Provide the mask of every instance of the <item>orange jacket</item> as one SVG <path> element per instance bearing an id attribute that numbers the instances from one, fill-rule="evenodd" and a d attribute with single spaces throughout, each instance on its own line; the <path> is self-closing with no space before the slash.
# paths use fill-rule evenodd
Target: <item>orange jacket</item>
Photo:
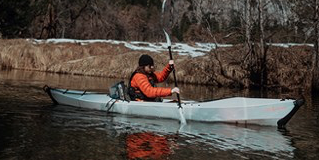
<path id="1" fill-rule="evenodd" d="M 131 82 L 131 87 L 133 87 L 143 92 L 148 98 L 152 98 L 170 96 L 171 94 L 171 88 L 153 87 L 149 81 L 147 76 L 144 74 L 140 73 L 136 73 L 132 79 Z M 170 67 L 169 63 L 161 72 L 155 72 L 156 77 L 159 83 L 165 81 L 168 77 L 171 70 Z"/>

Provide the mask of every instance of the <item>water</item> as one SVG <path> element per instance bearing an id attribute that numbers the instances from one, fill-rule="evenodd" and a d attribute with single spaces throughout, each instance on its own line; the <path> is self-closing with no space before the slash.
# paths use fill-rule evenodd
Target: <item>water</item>
<path id="1" fill-rule="evenodd" d="M 279 130 L 275 127 L 251 125 L 241 125 L 217 123 L 206 123 L 190 122 L 181 129 L 177 120 L 147 118 L 115 114 L 108 114 L 104 112 L 59 105 L 53 105 L 49 97 L 43 92 L 42 87 L 46 84 L 56 87 L 107 92 L 108 87 L 120 80 L 72 75 L 65 75 L 37 72 L 13 70 L 11 71 L 0 71 L 0 159 L 113 159 L 196 159 L 200 160 L 205 159 L 319 159 L 319 114 L 318 110 L 319 102 L 319 95 L 306 96 L 307 103 L 299 110 L 289 123 L 286 130 Z M 215 99 L 236 96 L 280 98 L 285 95 L 272 93 L 262 94 L 256 91 L 241 91 L 229 89 L 218 89 L 205 86 L 181 85 L 182 98 L 186 99 L 201 100 Z"/>

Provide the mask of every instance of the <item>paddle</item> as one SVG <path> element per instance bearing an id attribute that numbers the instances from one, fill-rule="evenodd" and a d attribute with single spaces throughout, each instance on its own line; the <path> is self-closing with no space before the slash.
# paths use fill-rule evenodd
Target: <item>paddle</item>
<path id="1" fill-rule="evenodd" d="M 178 101 L 178 109 L 179 111 L 181 124 L 186 124 L 186 120 L 182 112 L 182 108 L 183 109 L 181 105 L 181 102 L 179 93 L 176 93 Z M 168 48 L 169 50 L 170 60 L 173 60 L 171 49 L 171 42 L 169 36 L 165 30 L 164 28 L 163 30 L 166 37 Z M 178 87 L 176 79 L 175 69 L 174 68 L 174 64 L 170 64 L 170 66 L 173 72 L 174 81 L 175 85 L 175 87 Z"/>
<path id="2" fill-rule="evenodd" d="M 164 0 L 162 6 L 162 11 L 161 24 L 163 28 L 164 33 L 166 38 L 169 51 L 170 59 L 171 60 L 173 60 L 171 49 L 171 41 L 169 36 L 165 30 L 164 27 L 164 16 L 166 0 Z M 181 127 L 185 125 L 186 124 L 186 120 L 183 114 L 182 109 L 183 109 L 181 105 L 181 102 L 179 93 L 177 93 L 178 104 L 178 108 L 180 116 Z M 178 87 L 177 84 L 175 71 L 174 66 L 174 64 L 170 65 L 170 66 L 173 71 L 173 75 L 174 79 L 175 87 Z"/>

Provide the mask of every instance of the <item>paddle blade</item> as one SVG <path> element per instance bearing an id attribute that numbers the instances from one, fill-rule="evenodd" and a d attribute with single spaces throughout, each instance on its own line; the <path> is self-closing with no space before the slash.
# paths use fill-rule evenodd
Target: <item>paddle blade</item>
<path id="1" fill-rule="evenodd" d="M 165 9 L 166 0 L 164 0 L 162 6 L 162 13 L 164 13 Z"/>
<path id="2" fill-rule="evenodd" d="M 163 29 L 167 42 L 168 47 L 171 47 L 171 41 L 169 36 L 165 30 L 166 29 Z"/>
<path id="3" fill-rule="evenodd" d="M 180 117 L 180 121 L 182 125 L 186 125 L 187 123 L 182 111 L 182 110 L 181 106 L 178 110 L 179 110 Z"/>

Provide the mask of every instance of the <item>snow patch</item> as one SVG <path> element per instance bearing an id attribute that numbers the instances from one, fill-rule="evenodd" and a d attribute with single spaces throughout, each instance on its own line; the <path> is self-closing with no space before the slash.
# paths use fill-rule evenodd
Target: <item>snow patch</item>
<path id="1" fill-rule="evenodd" d="M 128 41 L 108 40 L 99 39 L 89 40 L 66 39 L 49 39 L 45 40 L 31 39 L 27 39 L 27 41 L 29 41 L 33 43 L 33 44 L 54 43 L 54 44 L 61 43 L 77 43 L 82 45 L 86 45 L 92 43 L 106 43 L 118 45 L 122 44 L 126 47 L 132 50 L 136 50 L 147 51 L 155 53 L 159 53 L 168 51 L 167 47 L 168 47 L 167 43 L 162 42 L 158 43 L 145 42 L 139 41 L 134 41 L 126 42 Z M 197 57 L 206 55 L 208 53 L 212 50 L 218 48 L 231 47 L 234 45 L 230 44 L 207 43 L 196 43 L 192 45 L 191 45 L 184 43 L 176 43 L 172 44 L 172 52 L 176 53 L 180 55 L 185 55 L 193 57 Z M 289 43 L 267 43 L 267 45 L 276 46 L 281 47 L 288 48 L 292 46 L 308 46 L 312 47 L 315 45 L 311 44 L 307 44 Z"/>
<path id="2" fill-rule="evenodd" d="M 49 39 L 45 40 L 31 39 L 26 39 L 34 44 L 52 43 L 56 44 L 61 43 L 77 43 L 82 45 L 86 45 L 92 43 L 106 43 L 113 44 L 117 45 L 122 44 L 126 47 L 133 50 L 140 50 L 152 52 L 157 53 L 168 51 L 167 47 L 168 47 L 167 43 L 162 42 L 158 43 L 145 42 L 137 41 L 125 42 L 127 41 L 109 40 L 104 40 L 100 39 L 88 40 L 66 39 Z M 180 55 L 185 55 L 193 57 L 203 56 L 211 51 L 211 50 L 216 48 L 216 46 L 221 47 L 230 47 L 234 45 L 225 45 L 209 43 L 196 43 L 192 46 L 188 44 L 184 43 L 174 43 L 176 44 L 172 44 L 172 51 Z"/>
<path id="3" fill-rule="evenodd" d="M 314 47 L 314 45 L 313 44 L 299 43 L 267 43 L 267 45 L 280 47 L 287 48 L 295 46 L 305 46 Z"/>

